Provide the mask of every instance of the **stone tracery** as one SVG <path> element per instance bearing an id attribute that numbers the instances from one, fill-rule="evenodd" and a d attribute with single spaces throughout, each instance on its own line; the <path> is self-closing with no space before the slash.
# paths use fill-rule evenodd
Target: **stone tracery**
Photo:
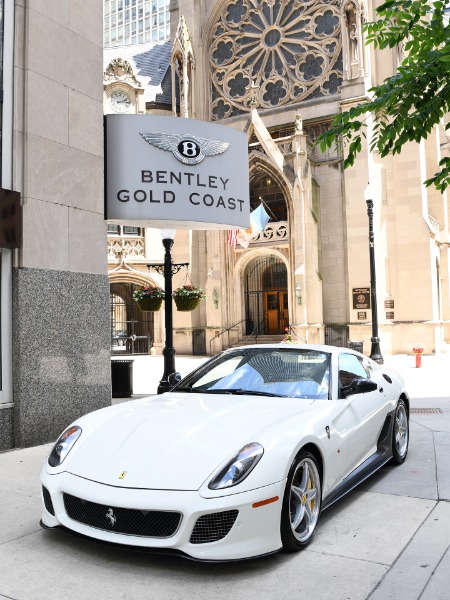
<path id="1" fill-rule="evenodd" d="M 310 98 L 330 95 L 338 92 L 342 81 L 342 62 L 340 34 L 339 0 L 284 0 L 234 0 L 224 6 L 212 32 L 213 40 L 210 51 L 210 67 L 212 75 L 212 118 L 216 120 L 249 111 L 256 86 L 256 106 L 263 109 L 283 106 L 289 102 L 296 102 Z"/>

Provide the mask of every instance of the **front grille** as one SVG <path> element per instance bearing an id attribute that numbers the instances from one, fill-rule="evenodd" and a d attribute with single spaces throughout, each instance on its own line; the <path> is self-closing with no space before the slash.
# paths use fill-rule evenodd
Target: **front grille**
<path id="1" fill-rule="evenodd" d="M 238 510 L 231 510 L 222 512 L 209 514 L 199 517 L 195 525 L 190 539 L 190 543 L 194 544 L 211 543 L 222 539 L 228 534 L 235 522 L 238 514 Z"/>
<path id="2" fill-rule="evenodd" d="M 55 516 L 55 513 L 50 494 L 48 490 L 43 486 L 42 487 L 42 491 L 43 495 L 44 505 L 46 509 L 51 515 Z"/>
<path id="3" fill-rule="evenodd" d="M 182 516 L 181 512 L 171 511 L 129 509 L 99 504 L 81 499 L 68 494 L 64 494 L 64 503 L 67 515 L 74 520 L 94 528 L 122 534 L 146 537 L 165 538 L 173 536 L 178 529 Z"/>

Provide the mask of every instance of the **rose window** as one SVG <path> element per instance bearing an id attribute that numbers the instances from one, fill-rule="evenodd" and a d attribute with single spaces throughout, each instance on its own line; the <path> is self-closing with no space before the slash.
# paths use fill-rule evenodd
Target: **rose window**
<path id="1" fill-rule="evenodd" d="M 217 120 L 249 111 L 253 101 L 261 109 L 280 107 L 289 103 L 338 93 L 342 80 L 342 58 L 340 37 L 339 0 L 234 0 L 224 5 L 213 32 L 213 40 L 210 51 L 210 65 L 212 77 L 212 119 Z"/>

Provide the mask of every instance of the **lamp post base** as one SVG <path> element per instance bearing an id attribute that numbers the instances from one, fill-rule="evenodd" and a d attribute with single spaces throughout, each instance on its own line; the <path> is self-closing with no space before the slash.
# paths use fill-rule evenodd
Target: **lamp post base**
<path id="1" fill-rule="evenodd" d="M 376 337 L 372 337 L 371 340 L 371 348 L 370 357 L 371 359 L 379 364 L 384 364 L 384 359 L 381 353 L 380 344 L 380 338 Z"/>
<path id="2" fill-rule="evenodd" d="M 171 347 L 164 347 L 162 353 L 164 357 L 164 372 L 161 380 L 158 386 L 157 390 L 157 394 L 161 394 L 167 392 L 173 387 L 174 383 L 169 382 L 170 375 L 175 374 L 175 348 Z"/>

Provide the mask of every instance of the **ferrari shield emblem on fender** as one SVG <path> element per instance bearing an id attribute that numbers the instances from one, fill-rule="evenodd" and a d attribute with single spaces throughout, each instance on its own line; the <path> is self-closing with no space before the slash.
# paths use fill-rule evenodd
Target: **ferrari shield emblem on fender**
<path id="1" fill-rule="evenodd" d="M 120 479 L 124 479 L 127 473 L 127 471 L 122 471 L 119 476 L 118 478 Z"/>

